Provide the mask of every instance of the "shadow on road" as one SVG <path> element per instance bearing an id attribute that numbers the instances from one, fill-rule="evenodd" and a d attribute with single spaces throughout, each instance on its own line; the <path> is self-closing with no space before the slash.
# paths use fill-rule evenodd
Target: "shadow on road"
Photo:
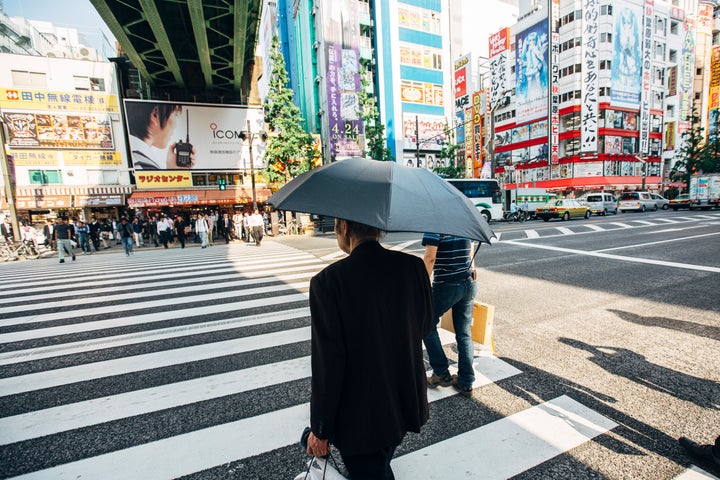
<path id="1" fill-rule="evenodd" d="M 622 310 L 608 309 L 608 311 L 614 313 L 624 320 L 643 326 L 660 327 L 711 339 L 713 340 L 720 341 L 720 327 L 704 325 L 687 321 L 663 317 L 646 317 Z"/>

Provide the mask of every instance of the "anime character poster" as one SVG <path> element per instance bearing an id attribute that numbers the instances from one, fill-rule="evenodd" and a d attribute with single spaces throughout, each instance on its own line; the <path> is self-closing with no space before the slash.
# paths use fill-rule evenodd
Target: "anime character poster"
<path id="1" fill-rule="evenodd" d="M 517 74 L 516 93 L 517 98 L 516 121 L 520 123 L 548 116 L 548 44 L 547 21 L 543 20 L 532 27 L 516 35 L 516 70 Z"/>
<path id="2" fill-rule="evenodd" d="M 642 85 L 642 26 L 643 14 L 642 7 L 625 3 L 617 6 L 615 10 L 614 40 L 611 76 L 611 105 L 632 108 L 639 108 Z"/>

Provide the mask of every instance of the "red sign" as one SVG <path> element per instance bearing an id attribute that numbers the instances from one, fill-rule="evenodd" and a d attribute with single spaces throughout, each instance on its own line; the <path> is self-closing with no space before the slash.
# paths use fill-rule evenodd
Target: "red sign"
<path id="1" fill-rule="evenodd" d="M 489 37 L 489 57 L 491 58 L 509 49 L 510 47 L 510 38 L 509 27 L 507 27 L 494 34 Z"/>
<path id="2" fill-rule="evenodd" d="M 467 94 L 467 90 L 466 86 L 467 78 L 466 71 L 467 73 L 467 68 L 462 68 L 455 71 L 455 97 L 458 98 L 465 96 Z"/>

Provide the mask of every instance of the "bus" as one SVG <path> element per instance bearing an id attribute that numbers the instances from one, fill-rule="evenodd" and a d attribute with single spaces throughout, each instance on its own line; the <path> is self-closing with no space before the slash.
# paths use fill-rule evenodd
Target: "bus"
<path id="1" fill-rule="evenodd" d="M 487 221 L 503 219 L 503 200 L 501 190 L 497 181 L 492 179 L 447 179 L 447 181 L 454 186 L 466 196 L 476 207 Z"/>

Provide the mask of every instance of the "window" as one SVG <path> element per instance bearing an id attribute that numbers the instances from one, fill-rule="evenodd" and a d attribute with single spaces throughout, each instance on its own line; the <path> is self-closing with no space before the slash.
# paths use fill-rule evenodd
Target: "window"
<path id="1" fill-rule="evenodd" d="M 703 72 L 703 68 L 701 67 L 696 69 L 696 76 L 702 76 Z"/>
<path id="2" fill-rule="evenodd" d="M 196 186 L 204 186 L 208 185 L 207 180 L 207 175 L 205 174 L 197 174 L 193 173 L 192 176 L 193 185 Z"/>
<path id="3" fill-rule="evenodd" d="M 604 32 L 600 34 L 600 42 L 603 43 L 612 43 L 612 33 L 610 33 Z"/>
<path id="4" fill-rule="evenodd" d="M 670 33 L 676 35 L 678 34 L 678 28 L 679 22 L 672 20 L 671 19 L 670 28 Z"/>
<path id="5" fill-rule="evenodd" d="M 677 63 L 677 50 L 670 49 L 669 52 L 669 62 L 673 63 Z"/>
<path id="6" fill-rule="evenodd" d="M 612 9 L 612 5 L 602 5 L 601 8 L 601 15 L 611 15 L 613 14 Z"/>
<path id="7" fill-rule="evenodd" d="M 574 112 L 570 114 L 564 115 L 560 118 L 560 133 L 572 130 L 579 130 L 581 122 L 579 112 Z"/>
<path id="8" fill-rule="evenodd" d="M 611 70 L 611 61 L 609 60 L 601 60 L 599 66 L 600 70 Z"/>
<path id="9" fill-rule="evenodd" d="M 47 87 L 47 81 L 46 74 L 41 72 L 35 72 L 15 70 L 11 70 L 12 80 L 14 86 L 19 87 Z"/>
<path id="10" fill-rule="evenodd" d="M 664 85 L 665 77 L 665 70 L 662 68 L 653 67 L 653 71 L 654 75 L 653 76 L 655 85 L 662 86 Z"/>
<path id="11" fill-rule="evenodd" d="M 665 44 L 660 42 L 655 42 L 654 49 L 654 55 L 656 60 L 664 60 L 665 58 Z"/>
<path id="12" fill-rule="evenodd" d="M 665 36 L 666 34 L 666 18 L 656 16 L 655 19 L 655 26 L 654 33 L 660 35 Z"/>
<path id="13" fill-rule="evenodd" d="M 30 184 L 38 184 L 42 185 L 49 184 L 62 184 L 61 175 L 61 171 L 57 170 L 29 170 Z"/>
<path id="14" fill-rule="evenodd" d="M 666 110 L 667 114 L 669 117 L 673 117 L 674 115 L 675 107 L 672 105 L 667 105 Z"/>
<path id="15" fill-rule="evenodd" d="M 610 87 L 600 87 L 599 90 L 599 95 L 602 96 L 610 96 L 611 92 L 611 91 Z"/>

